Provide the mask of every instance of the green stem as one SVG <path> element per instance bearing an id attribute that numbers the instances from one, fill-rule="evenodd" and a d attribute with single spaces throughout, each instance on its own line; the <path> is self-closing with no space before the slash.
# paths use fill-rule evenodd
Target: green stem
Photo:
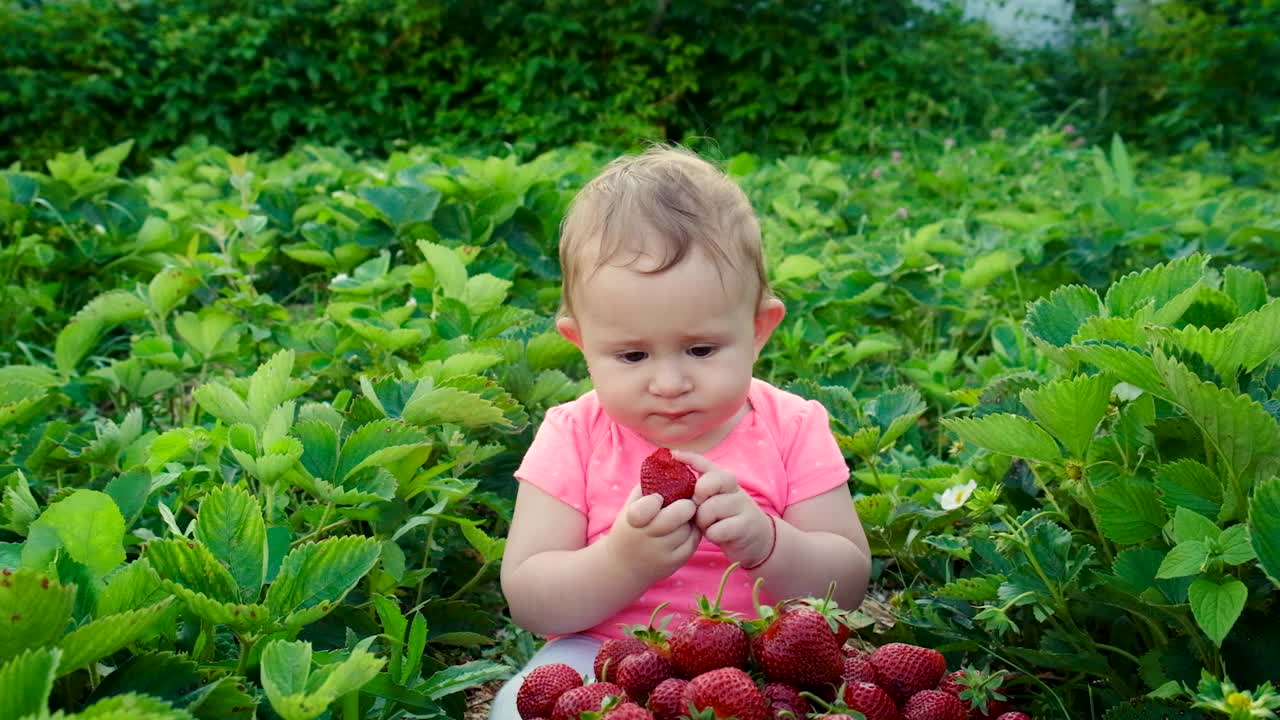
<path id="1" fill-rule="evenodd" d="M 448 598 L 448 600 L 456 600 L 464 596 L 473 589 L 480 581 L 487 571 L 491 564 L 487 560 L 467 582 Z"/>
<path id="2" fill-rule="evenodd" d="M 249 659 L 258 639 L 256 636 L 249 635 L 240 637 L 241 652 L 237 667 L 236 675 L 243 677 L 247 674 Z"/>
<path id="3" fill-rule="evenodd" d="M 342 711 L 344 720 L 363 720 L 360 714 L 359 691 L 355 690 L 345 695 L 342 699 Z"/>

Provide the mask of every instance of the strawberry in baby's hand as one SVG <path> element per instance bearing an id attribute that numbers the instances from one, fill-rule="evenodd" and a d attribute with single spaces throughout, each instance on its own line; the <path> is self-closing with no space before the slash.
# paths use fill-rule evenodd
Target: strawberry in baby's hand
<path id="1" fill-rule="evenodd" d="M 691 469 L 674 459 L 668 448 L 660 448 L 642 462 L 640 472 L 641 496 L 657 493 L 663 497 L 663 508 L 680 499 L 692 498 L 695 490 L 696 477 Z"/>

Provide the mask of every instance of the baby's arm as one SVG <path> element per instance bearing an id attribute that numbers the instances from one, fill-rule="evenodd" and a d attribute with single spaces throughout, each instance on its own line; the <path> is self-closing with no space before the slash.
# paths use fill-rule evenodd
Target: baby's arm
<path id="1" fill-rule="evenodd" d="M 804 595 L 823 596 L 831 579 L 837 582 L 835 598 L 841 608 L 854 609 L 861 605 L 866 589 L 870 572 L 870 555 L 869 546 L 857 514 L 847 484 L 788 507 L 777 524 L 777 542 L 772 555 L 765 564 L 753 571 L 758 577 L 763 577 L 766 589 L 776 598 L 787 598 Z"/>
<path id="2" fill-rule="evenodd" d="M 776 541 L 772 521 L 746 492 L 741 489 L 734 475 L 695 453 L 677 452 L 677 458 L 703 473 L 698 482 L 694 498 L 699 504 L 696 522 L 707 538 L 721 547 L 730 559 L 740 563 L 756 576 L 764 578 L 764 587 L 771 596 L 781 599 L 803 596 L 824 596 L 830 581 L 836 580 L 835 601 L 844 609 L 854 609 L 862 603 L 870 571 L 869 547 L 846 483 L 813 497 L 790 505 L 776 521 Z"/>
<path id="3" fill-rule="evenodd" d="M 514 622 L 527 630 L 544 635 L 573 633 L 598 625 L 635 600 L 654 583 L 670 575 L 689 559 L 701 538 L 691 521 L 696 509 L 690 500 L 682 500 L 662 509 L 660 496 L 639 497 L 638 485 L 621 510 L 608 535 L 591 545 L 585 545 L 587 518 L 556 497 L 528 483 L 520 484 L 502 565 L 501 582 Z"/>

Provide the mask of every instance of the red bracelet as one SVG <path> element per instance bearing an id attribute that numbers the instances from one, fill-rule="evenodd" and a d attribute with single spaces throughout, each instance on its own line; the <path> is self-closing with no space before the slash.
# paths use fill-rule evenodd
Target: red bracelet
<path id="1" fill-rule="evenodd" d="M 770 520 L 772 525 L 773 535 L 770 548 L 766 556 L 760 562 L 750 566 L 744 566 L 743 570 L 753 570 L 762 566 L 770 559 L 776 547 L 777 539 L 777 525 L 775 516 L 765 514 Z"/>

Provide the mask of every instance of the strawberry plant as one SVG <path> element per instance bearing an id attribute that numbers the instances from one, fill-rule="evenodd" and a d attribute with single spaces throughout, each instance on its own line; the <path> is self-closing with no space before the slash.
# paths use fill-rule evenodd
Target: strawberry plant
<path id="1" fill-rule="evenodd" d="M 963 525 L 917 520 L 920 554 L 944 557 L 946 563 L 914 562 L 912 569 L 931 582 L 911 589 L 920 604 L 904 607 L 913 623 L 1063 682 L 1051 692 L 1069 698 L 1095 677 L 1120 698 L 1195 682 L 1201 670 L 1257 684 L 1269 677 L 1257 654 L 1271 652 L 1267 634 L 1255 631 L 1276 594 L 1280 529 L 1274 521 L 1280 453 L 1280 398 L 1276 362 L 1280 357 L 1279 302 L 1269 297 L 1262 274 L 1241 267 L 1211 268 L 1204 256 L 1193 255 L 1121 278 L 1101 296 L 1082 286 L 1065 286 L 1029 306 L 1026 329 L 1036 348 L 1054 363 L 1054 371 L 997 377 L 966 416 L 942 420 L 966 448 L 967 464 L 952 477 L 973 477 L 983 485 L 969 502 L 933 515 Z"/>

